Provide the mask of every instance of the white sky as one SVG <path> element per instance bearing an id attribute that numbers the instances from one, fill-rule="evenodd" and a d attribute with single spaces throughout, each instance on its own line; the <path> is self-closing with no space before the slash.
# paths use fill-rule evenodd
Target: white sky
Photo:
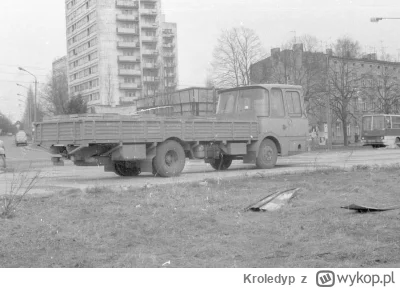
<path id="1" fill-rule="evenodd" d="M 370 17 L 400 17 L 400 1 L 396 0 L 238 0 L 162 0 L 163 11 L 166 15 L 166 20 L 178 23 L 179 77 L 180 88 L 191 86 L 204 86 L 214 46 L 221 30 L 242 25 L 254 29 L 268 51 L 273 47 L 279 47 L 285 42 L 297 35 L 310 34 L 321 40 L 321 49 L 342 35 L 348 35 L 359 41 L 366 52 L 371 52 L 373 47 L 379 52 L 383 46 L 385 50 L 397 56 L 400 51 L 399 31 L 400 20 L 385 20 L 378 23 L 370 23 Z M 51 64 L 54 59 L 66 55 L 64 0 L 0 0 L 0 111 L 16 120 L 20 117 L 23 107 L 19 107 L 18 93 L 25 95 L 26 91 L 22 88 L 16 86 L 17 82 L 29 86 L 33 77 L 17 70 L 20 65 L 37 76 L 40 82 L 44 82 L 51 69 Z"/>

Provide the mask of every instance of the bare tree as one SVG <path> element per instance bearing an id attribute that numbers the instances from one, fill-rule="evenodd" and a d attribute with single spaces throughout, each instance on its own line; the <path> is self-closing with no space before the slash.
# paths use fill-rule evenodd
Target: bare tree
<path id="1" fill-rule="evenodd" d="M 335 56 L 345 58 L 356 58 L 360 56 L 361 47 L 358 41 L 354 40 L 348 36 L 344 36 L 340 38 L 339 38 L 333 46 L 334 48 Z"/>
<path id="2" fill-rule="evenodd" d="M 328 92 L 330 101 L 330 105 L 336 119 L 341 120 L 344 139 L 344 145 L 347 147 L 348 143 L 347 126 L 350 120 L 355 118 L 353 105 L 357 99 L 360 90 L 358 86 L 363 77 L 359 75 L 357 68 L 353 65 L 351 59 L 335 57 L 330 60 L 334 62 L 329 65 L 328 80 L 329 87 Z"/>
<path id="3" fill-rule="evenodd" d="M 218 87 L 235 87 L 243 85 L 248 85 L 251 83 L 250 68 L 252 64 L 262 59 L 266 55 L 264 51 L 260 40 L 253 30 L 243 27 L 230 29 L 229 30 L 223 31 L 214 50 L 213 61 L 212 65 L 214 70 L 213 80 Z"/>
<path id="4" fill-rule="evenodd" d="M 265 74 L 261 76 L 261 83 L 274 83 L 302 85 L 304 98 L 307 105 L 307 113 L 316 116 L 318 108 L 324 105 L 323 100 L 323 92 L 325 88 L 326 79 L 323 77 L 326 73 L 326 57 L 324 54 L 317 52 L 318 41 L 316 37 L 305 34 L 282 45 L 282 51 L 273 51 L 271 57 L 264 62 L 260 72 Z M 255 74 L 259 74 L 256 70 Z"/>
<path id="5" fill-rule="evenodd" d="M 43 87 L 40 92 L 43 104 L 47 113 L 51 115 L 60 115 L 67 114 L 67 106 L 69 101 L 67 72 L 62 69 L 53 72 L 53 73 L 49 78 L 47 82 Z"/>
<path id="6" fill-rule="evenodd" d="M 364 95 L 367 95 L 371 103 L 375 103 L 373 108 L 374 112 L 382 113 L 387 114 L 394 114 L 400 112 L 398 111 L 400 104 L 400 82 L 397 77 L 398 77 L 397 72 L 392 65 L 382 65 L 378 71 L 378 73 L 371 71 L 367 74 L 367 79 L 364 80 L 364 84 L 368 87 L 363 88 Z"/>

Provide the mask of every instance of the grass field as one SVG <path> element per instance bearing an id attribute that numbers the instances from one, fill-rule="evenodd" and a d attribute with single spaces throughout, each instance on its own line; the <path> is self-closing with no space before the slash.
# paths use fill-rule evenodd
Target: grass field
<path id="1" fill-rule="evenodd" d="M 367 267 L 400 266 L 400 211 L 360 214 L 339 208 L 344 205 L 357 204 L 381 206 L 400 204 L 400 192 L 398 188 L 399 169 L 382 170 L 362 170 L 353 172 L 329 171 L 298 175 L 262 176 L 226 181 L 209 180 L 207 185 L 203 183 L 182 184 L 138 189 L 116 189 L 97 188 L 86 191 L 72 190 L 44 197 L 26 197 L 12 219 L 0 219 L 0 267 Z M 295 187 L 302 188 L 289 205 L 276 212 L 243 212 L 243 208 L 276 191 Z"/>

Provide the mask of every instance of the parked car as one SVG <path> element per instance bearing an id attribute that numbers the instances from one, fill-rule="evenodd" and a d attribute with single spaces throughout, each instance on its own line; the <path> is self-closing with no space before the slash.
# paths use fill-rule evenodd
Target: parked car
<path id="1" fill-rule="evenodd" d="M 13 136 L 13 134 L 11 133 L 7 133 L 7 136 Z"/>
<path id="2" fill-rule="evenodd" d="M 19 131 L 15 136 L 15 140 L 16 146 L 23 145 L 27 145 L 28 143 L 28 141 L 26 133 L 23 131 Z"/>

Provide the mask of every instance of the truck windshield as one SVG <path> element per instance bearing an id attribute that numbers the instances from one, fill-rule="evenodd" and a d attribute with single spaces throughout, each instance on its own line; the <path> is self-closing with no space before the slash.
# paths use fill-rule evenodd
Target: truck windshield
<path id="1" fill-rule="evenodd" d="M 240 89 L 232 91 L 224 92 L 220 93 L 220 101 L 218 110 L 218 114 L 227 114 L 239 112 L 239 113 L 248 112 L 252 112 L 259 116 L 261 115 L 268 116 L 269 112 L 269 103 L 268 90 L 260 88 L 252 88 L 248 89 Z"/>

